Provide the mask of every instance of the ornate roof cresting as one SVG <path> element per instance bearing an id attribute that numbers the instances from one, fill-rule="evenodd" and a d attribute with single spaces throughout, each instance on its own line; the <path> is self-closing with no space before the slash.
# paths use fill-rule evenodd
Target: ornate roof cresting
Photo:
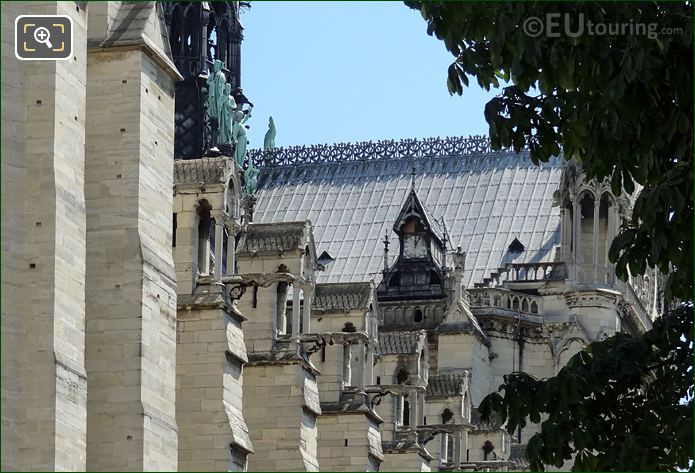
<path id="1" fill-rule="evenodd" d="M 294 146 L 266 149 L 255 149 L 248 152 L 249 159 L 259 166 L 280 166 L 318 163 L 411 158 L 431 158 L 444 156 L 494 153 L 489 137 L 482 135 L 473 135 L 468 137 L 441 137 L 421 139 L 385 140 L 350 143 L 342 143 L 305 146 Z M 507 152 L 511 149 L 503 149 L 499 152 Z"/>

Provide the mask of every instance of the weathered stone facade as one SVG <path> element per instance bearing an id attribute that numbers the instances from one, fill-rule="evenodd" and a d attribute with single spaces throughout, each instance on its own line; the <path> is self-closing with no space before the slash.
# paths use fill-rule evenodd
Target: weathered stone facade
<path id="1" fill-rule="evenodd" d="M 85 275 L 86 271 L 85 148 L 87 47 L 86 43 L 87 13 L 70 2 L 3 3 L 2 114 L 3 237 L 2 292 L 2 469 L 54 469 L 75 470 L 84 469 L 86 460 L 87 379 L 85 371 Z M 21 14 L 46 15 L 69 15 L 72 19 L 75 44 L 72 59 L 65 61 L 19 61 L 14 55 L 14 19 Z"/>
<path id="2" fill-rule="evenodd" d="M 202 44 L 178 44 L 194 31 L 203 43 L 214 28 L 229 28 L 233 35 L 216 45 L 230 84 L 240 85 L 238 4 L 234 2 L 160 4 L 156 2 L 3 2 L 2 215 L 2 470 L 363 471 L 503 470 L 524 468 L 522 453 L 535 428 L 531 425 L 511 435 L 495 422 L 481 423 L 476 407 L 511 371 L 522 370 L 540 378 L 551 377 L 587 344 L 619 331 L 644 332 L 660 311 L 658 273 L 619 283 L 607 259 L 608 243 L 630 212 L 630 199 L 614 197 L 606 183 L 587 181 L 575 163 L 535 166 L 524 156 L 453 150 L 410 143 L 389 158 L 379 147 L 366 148 L 358 158 L 341 161 L 346 147 L 316 147 L 310 163 L 298 164 L 291 150 L 253 151 L 263 166 L 256 191 L 249 193 L 248 160 L 240 166 L 225 148 L 204 147 L 194 159 L 176 159 L 209 142 L 217 131 L 205 120 L 204 95 L 189 97 L 205 80 L 209 59 Z M 13 55 L 13 20 L 18 14 L 64 14 L 73 18 L 74 56 L 68 61 L 20 62 Z M 440 148 L 442 156 L 414 155 Z M 271 166 L 274 155 L 283 156 L 283 165 Z"/>

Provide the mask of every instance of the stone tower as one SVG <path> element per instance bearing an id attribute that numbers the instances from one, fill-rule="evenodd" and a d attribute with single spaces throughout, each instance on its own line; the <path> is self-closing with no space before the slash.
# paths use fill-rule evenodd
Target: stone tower
<path id="1" fill-rule="evenodd" d="M 243 368 L 248 360 L 242 327 L 245 318 L 236 306 L 236 301 L 245 291 L 244 281 L 236 272 L 236 235 L 240 233 L 243 214 L 240 172 L 233 160 L 225 156 L 175 161 L 174 220 L 175 226 L 174 256 L 178 286 L 176 367 L 177 379 L 177 419 L 179 430 L 179 471 L 242 471 L 246 469 L 247 455 L 253 451 L 242 409 Z"/>

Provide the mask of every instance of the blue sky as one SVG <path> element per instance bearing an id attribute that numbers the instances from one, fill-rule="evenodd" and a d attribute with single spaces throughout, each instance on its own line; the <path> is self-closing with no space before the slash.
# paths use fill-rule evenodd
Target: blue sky
<path id="1" fill-rule="evenodd" d="M 276 146 L 402 138 L 487 134 L 488 128 L 483 115 L 484 105 L 495 93 L 487 92 L 473 84 L 460 96 L 450 96 L 446 87 L 446 71 L 453 58 L 440 41 L 426 34 L 426 24 L 419 13 L 400 2 L 256 2 L 240 16 L 246 32 L 242 48 L 242 85 L 245 93 L 255 105 L 249 133 L 251 149 L 262 146 L 269 115 L 273 115 L 277 129 Z"/>

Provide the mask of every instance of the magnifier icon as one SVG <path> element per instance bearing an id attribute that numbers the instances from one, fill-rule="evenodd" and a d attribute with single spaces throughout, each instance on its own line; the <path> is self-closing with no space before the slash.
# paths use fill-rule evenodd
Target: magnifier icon
<path id="1" fill-rule="evenodd" d="M 35 30 L 33 35 L 35 40 L 39 43 L 45 44 L 47 46 L 51 49 L 53 49 L 52 43 L 50 41 L 50 33 L 48 29 L 44 27 L 40 27 Z"/>

